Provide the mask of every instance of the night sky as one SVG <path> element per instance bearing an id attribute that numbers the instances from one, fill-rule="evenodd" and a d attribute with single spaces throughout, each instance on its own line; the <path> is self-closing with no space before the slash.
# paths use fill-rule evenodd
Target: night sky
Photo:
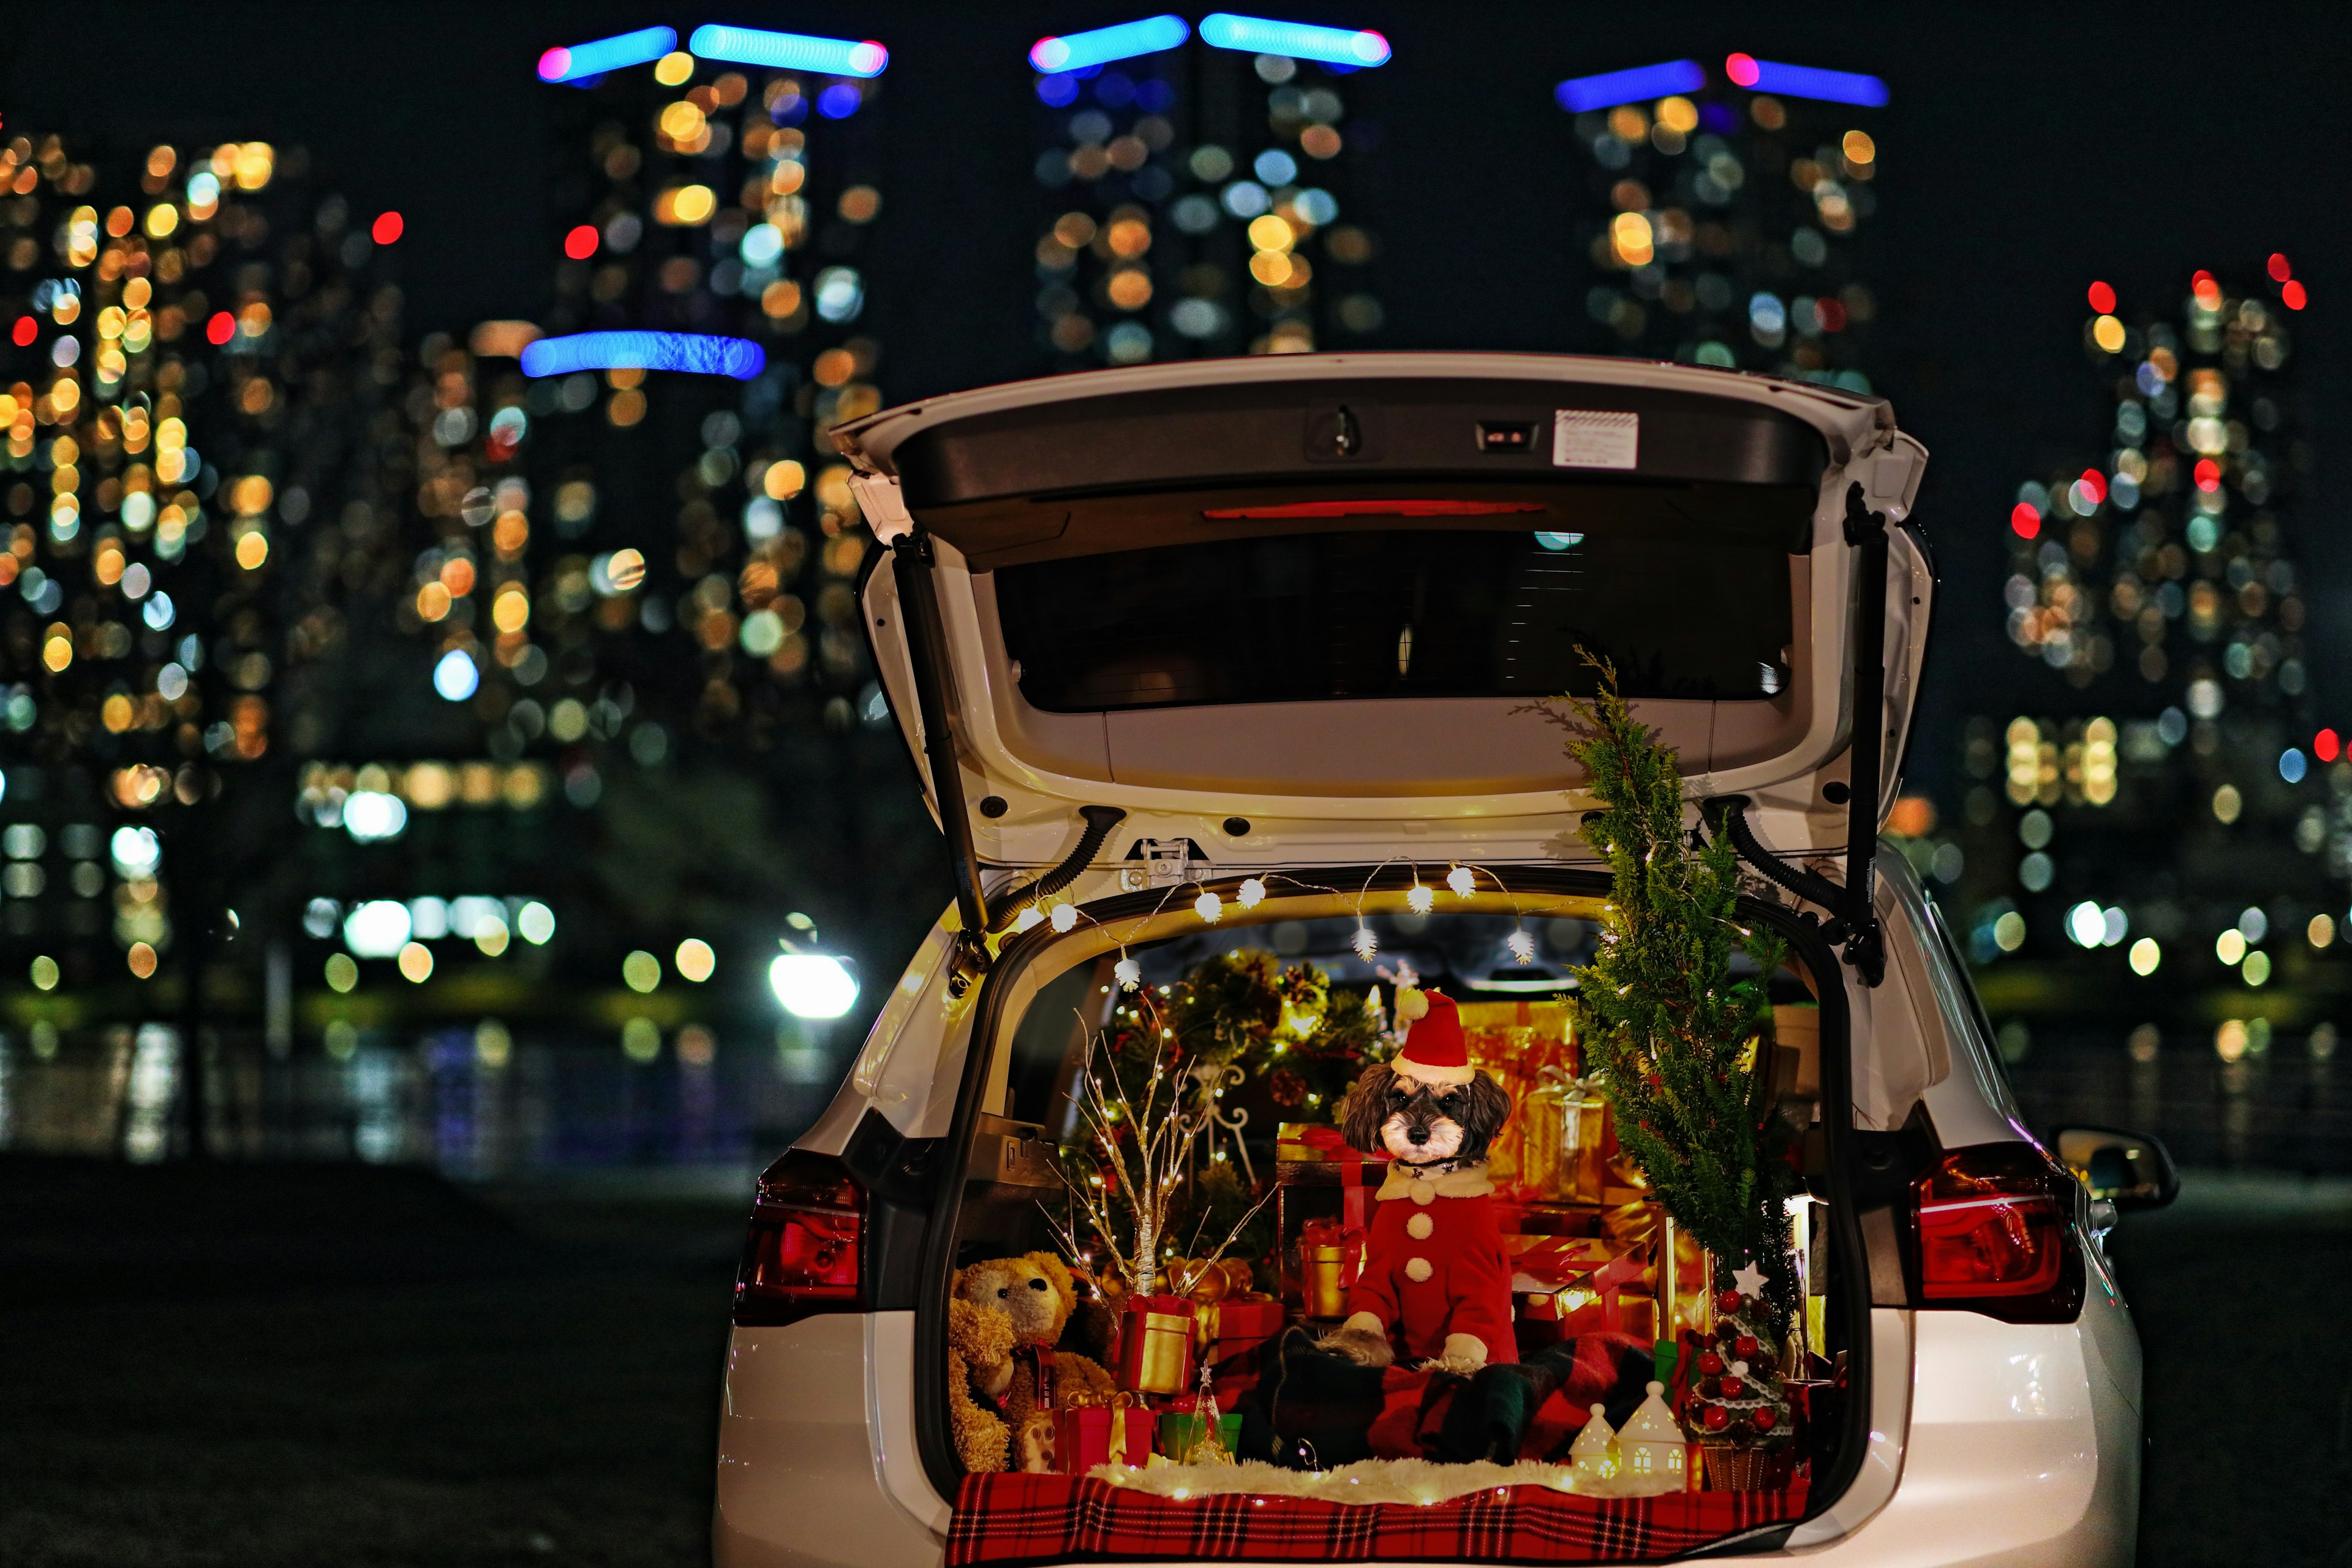
<path id="1" fill-rule="evenodd" d="M 2172 304 L 2197 267 L 2253 283 L 2269 252 L 2286 252 L 2314 302 L 2293 324 L 2302 374 L 2301 427 L 2316 454 L 2294 511 L 2313 606 L 2308 637 L 2318 718 L 2352 721 L 2352 552 L 2333 437 L 2352 413 L 2352 217 L 2337 193 L 2352 121 L 2330 11 L 2314 7 L 1958 8 L 1680 6 L 1329 5 L 1318 0 L 1279 15 L 1381 29 L 1397 51 L 1352 106 L 1382 127 L 1377 174 L 1357 215 L 1382 235 L 1386 347 L 1554 350 L 1581 345 L 1583 274 L 1572 236 L 1585 199 L 1552 86 L 1559 78 L 1684 56 L 1715 63 L 1729 50 L 1882 75 L 1895 100 L 1880 115 L 1881 388 L 1935 455 L 1920 505 L 1945 580 L 1914 778 L 1949 786 L 1958 719 L 1972 711 L 2064 710 L 2075 695 L 2011 648 L 2001 632 L 2007 508 L 2019 480 L 2104 458 L 2109 405 L 2078 347 L 2092 279 L 2116 285 L 2126 318 Z M 7 132 L 63 130 L 91 152 L 256 138 L 303 145 L 362 214 L 394 206 L 408 219 L 397 257 L 412 339 L 488 316 L 534 316 L 547 302 L 558 239 L 549 210 L 551 96 L 530 71 L 540 49 L 639 26 L 716 20 L 883 40 L 893 50 L 882 104 L 892 148 L 869 321 L 887 351 L 880 381 L 894 401 L 1026 374 L 1034 367 L 1031 249 L 1045 208 L 1028 174 L 1038 121 L 1024 51 L 1037 35 L 1133 18 L 1145 6 L 650 4 L 165 6 L 16 2 L 0 58 Z"/>

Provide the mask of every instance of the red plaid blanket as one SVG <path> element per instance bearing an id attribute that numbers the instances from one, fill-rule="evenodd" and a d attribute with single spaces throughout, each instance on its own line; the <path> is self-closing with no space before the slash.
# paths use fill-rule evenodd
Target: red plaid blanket
<path id="1" fill-rule="evenodd" d="M 948 1568 L 974 1564 L 1018 1564 L 1116 1560 L 1210 1560 L 1549 1563 L 1652 1560 L 1670 1557 L 1750 1528 L 1801 1516 L 1804 1490 L 1755 1493 L 1702 1492 L 1643 1499 L 1587 1498 L 1533 1487 L 1486 1491 L 1433 1505 L 1352 1505 L 1295 1498 L 1222 1494 L 1181 1501 L 1069 1475 L 1003 1473 L 966 1477 L 957 1499 L 948 1539 Z"/>

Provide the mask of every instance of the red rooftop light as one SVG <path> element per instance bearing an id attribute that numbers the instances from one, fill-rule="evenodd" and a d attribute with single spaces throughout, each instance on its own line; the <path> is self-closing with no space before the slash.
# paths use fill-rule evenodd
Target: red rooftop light
<path id="1" fill-rule="evenodd" d="M 572 260 L 583 260 L 594 255 L 598 249 L 601 237 L 595 225 L 583 224 L 572 228 L 566 235 L 563 245 L 564 255 Z"/>
<path id="2" fill-rule="evenodd" d="M 2307 302 L 2307 294 L 2305 285 L 2297 280 L 2288 280 L 2282 286 L 2282 301 L 2292 310 L 2302 310 Z"/>
<path id="3" fill-rule="evenodd" d="M 2095 504 L 2102 502 L 2105 500 L 2107 489 L 2106 477 L 2095 468 L 2085 468 L 2078 481 L 2078 487 Z"/>
<path id="4" fill-rule="evenodd" d="M 2042 520 L 2040 511 L 2030 502 L 2020 501 L 2013 507 L 2010 520 L 2012 530 L 2020 537 L 2030 540 L 2036 537 L 2040 531 Z"/>
<path id="5" fill-rule="evenodd" d="M 398 211 L 385 211 L 375 219 L 371 229 L 371 237 L 378 246 L 388 246 L 397 241 L 404 231 L 404 220 Z"/>
<path id="6" fill-rule="evenodd" d="M 2273 253 L 2268 258 L 2267 268 L 2269 275 L 2273 280 L 2284 282 L 2292 278 L 2292 270 L 2287 258 L 2282 253 Z"/>
<path id="7" fill-rule="evenodd" d="M 229 312 L 225 310 L 216 312 L 208 320 L 205 330 L 205 335 L 208 342 L 216 346 L 226 344 L 235 333 L 236 329 L 236 318 Z"/>
<path id="8" fill-rule="evenodd" d="M 2333 728 L 2326 728 L 2316 732 L 2312 744 L 2313 754 L 2322 763 L 2333 763 L 2343 753 L 2342 739 Z"/>
<path id="9" fill-rule="evenodd" d="M 2116 310 L 2116 296 L 2113 288 L 2104 281 L 2093 281 L 2088 289 L 2088 301 L 2092 309 L 2099 314 L 2110 314 Z"/>
<path id="10" fill-rule="evenodd" d="M 2200 491 L 2212 492 L 2220 489 L 2221 472 L 2220 465 L 2211 458 L 2199 459 L 2193 470 L 2196 486 Z"/>
<path id="11" fill-rule="evenodd" d="M 13 326 L 11 335 L 14 343 L 18 346 L 29 346 L 35 340 L 38 331 L 37 321 L 34 316 L 28 315 L 18 318 Z"/>
<path id="12" fill-rule="evenodd" d="M 1753 88 L 1761 76 L 1756 59 L 1745 53 L 1734 53 L 1727 56 L 1725 64 L 1725 75 L 1736 85 L 1745 88 Z"/>

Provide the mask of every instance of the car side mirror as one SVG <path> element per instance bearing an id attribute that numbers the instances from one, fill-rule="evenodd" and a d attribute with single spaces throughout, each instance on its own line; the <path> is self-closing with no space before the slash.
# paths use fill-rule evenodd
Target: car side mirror
<path id="1" fill-rule="evenodd" d="M 2168 1152 L 2159 1140 L 2142 1133 L 2099 1126 L 2077 1126 L 2057 1129 L 2053 1141 L 2059 1160 L 2086 1186 L 2094 1199 L 2112 1202 L 2118 1210 L 2151 1210 L 2169 1205 L 2179 1194 L 2179 1173 Z"/>

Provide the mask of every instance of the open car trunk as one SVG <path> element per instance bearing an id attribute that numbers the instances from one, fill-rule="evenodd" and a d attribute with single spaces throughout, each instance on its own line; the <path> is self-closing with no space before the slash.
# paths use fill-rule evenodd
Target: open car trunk
<path id="1" fill-rule="evenodd" d="M 1738 1540 L 1762 1550 L 1834 1500 L 1860 1454 L 1868 1376 L 1868 1273 L 1832 1177 L 1825 1136 L 1846 1105 L 1844 992 L 1837 961 L 1811 930 L 1772 905 L 1742 911 L 1783 931 L 1790 952 L 1769 985 L 1780 1044 L 1758 1072 L 1772 1112 L 1809 1134 L 1808 1187 L 1790 1205 L 1801 1301 L 1787 1341 L 1748 1357 L 1786 1373 L 1787 1429 L 1657 1495 L 1633 1498 L 1574 1464 L 1577 1440 L 1597 1403 L 1611 1431 L 1628 1426 L 1659 1375 L 1672 1405 L 1697 1381 L 1706 1349 L 1734 1359 L 1702 1249 L 1677 1229 L 1615 1146 L 1606 1109 L 1581 1090 L 1582 1016 L 1569 968 L 1590 958 L 1608 884 L 1594 871 L 1527 867 L 1414 912 L 1413 886 L 1442 887 L 1448 867 L 1393 864 L 1267 876 L 1265 899 L 1244 912 L 1238 883 L 1205 883 L 1229 912 L 1205 922 L 1188 886 L 1093 900 L 1067 934 L 1041 924 L 1006 943 L 977 996 L 960 1116 L 947 1147 L 967 1152 L 933 1222 L 940 1310 L 918 1323 L 919 1354 L 940 1356 L 941 1374 L 918 1415 L 926 1468 L 957 1504 L 950 1562 L 1057 1561 L 1102 1548 L 1136 1560 L 1296 1557 L 1303 1532 L 1350 1533 L 1359 1557 L 1562 1562 L 1667 1555 Z M 1343 1321 L 1347 1270 L 1363 1264 L 1341 1239 L 1382 1187 L 1381 1167 L 1339 1146 L 1337 1100 L 1386 1041 L 1400 978 L 1456 996 L 1471 1058 L 1514 1105 L 1486 1163 L 1507 1247 L 1517 1362 L 1463 1377 L 1399 1363 L 1384 1371 L 1348 1366 L 1312 1343 Z M 1189 1160 L 1156 1293 L 1181 1326 L 1119 1299 L 1110 1258 L 1071 1209 L 1063 1183 L 1101 1169 L 1079 1107 L 1087 1078 L 1129 1087 L 1129 1120 L 1142 1121 L 1153 1038 L 1164 1028 L 1166 1081 L 1207 1120 Z M 1002 1292 L 1045 1353 L 1019 1352 L 1008 1398 L 991 1401 L 951 1300 Z M 1276 1469 L 1187 1461 L 1202 1394 L 1213 1394 L 1230 1456 Z M 1264 1204 L 1213 1267 L 1198 1261 L 1261 1199 Z M 1003 1469 L 974 1432 L 1003 1428 Z M 1695 1442 L 1675 1462 L 1706 1469 Z"/>
<path id="2" fill-rule="evenodd" d="M 1873 1289 L 1848 1184 L 1848 983 L 1884 973 L 1871 860 L 1908 730 L 1933 589 L 1925 547 L 1905 524 L 1926 457 L 1879 399 L 1686 367 L 1513 355 L 1338 355 L 1160 366 L 992 388 L 881 413 L 836 429 L 866 519 L 888 546 L 860 591 L 877 668 L 952 850 L 959 891 L 946 985 L 968 1041 L 918 1299 L 916 1404 L 923 1469 L 954 1508 L 950 1563 L 1210 1556 L 1574 1561 L 1779 1542 L 1847 1490 L 1869 1431 Z M 1689 826 L 1724 836 L 1789 898 L 1744 909 L 1788 938 L 1757 1106 L 1796 1132 L 1807 1184 L 1791 1215 L 1803 1300 L 1789 1338 L 1744 1348 L 1700 1257 L 1616 1151 L 1582 1056 L 1570 967 L 1588 957 L 1608 879 L 1579 832 L 1596 798 L 1530 704 L 1594 689 L 1600 660 L 1680 760 Z M 1348 1083 L 1396 1048 L 1398 984 L 1417 977 L 1458 1003 L 1472 1059 L 1513 1107 L 1476 1192 L 1507 1252 L 1507 1321 L 1485 1365 L 1358 1367 L 1320 1346 L 1366 1269 L 1382 1171 L 1332 1124 Z M 1150 1245 L 1154 1279 L 1067 1211 L 1066 1183 L 1112 1182 L 1073 1103 L 1101 1079 L 1101 1055 L 1163 1046 L 1157 1102 L 1118 1109 L 1149 1129 L 1174 1100 L 1202 1122 L 1174 1186 L 1193 1212 Z M 1667 1439 L 1698 1377 L 1715 1404 L 1744 1390 L 1745 1457 L 1709 1448 L 1700 1489 L 1633 1498 L 1565 1467 L 1591 1411 L 1646 1436 L 1617 1458 L 1689 1470 L 1693 1449 Z M 1751 1357 L 1789 1380 L 1766 1429 L 1731 1365 Z M 1204 1398 L 1245 1479 L 1179 1463 L 1205 1431 Z M 1369 1487 L 1406 1510 L 1401 1536 L 1350 1514 Z M 1245 1211 L 1239 1240 L 1211 1266 L 1202 1257 Z M 1644 1411 L 1654 1377 L 1672 1412 Z"/>

